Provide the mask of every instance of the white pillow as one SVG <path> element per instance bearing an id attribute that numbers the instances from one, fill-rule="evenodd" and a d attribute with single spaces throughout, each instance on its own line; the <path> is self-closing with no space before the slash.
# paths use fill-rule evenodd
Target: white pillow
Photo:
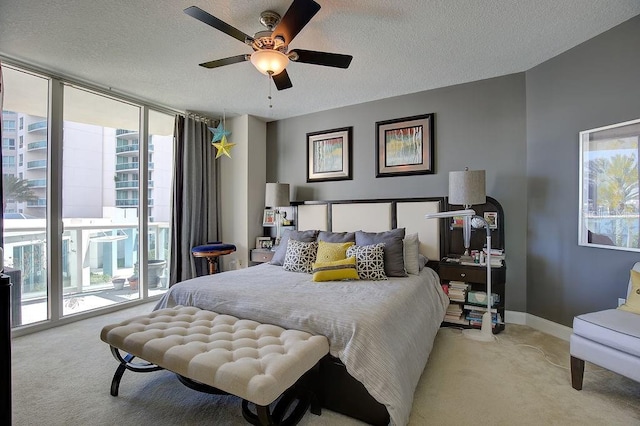
<path id="1" fill-rule="evenodd" d="M 420 271 L 419 252 L 419 242 L 418 233 L 408 235 L 404 238 L 403 243 L 404 267 L 408 274 L 418 275 Z"/>

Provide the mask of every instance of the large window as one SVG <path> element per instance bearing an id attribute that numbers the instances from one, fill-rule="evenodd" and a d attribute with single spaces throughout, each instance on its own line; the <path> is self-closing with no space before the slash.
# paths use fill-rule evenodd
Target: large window
<path id="1" fill-rule="evenodd" d="M 640 251 L 640 170 L 638 166 L 638 160 L 640 156 L 640 120 L 628 122 L 580 132 L 580 160 L 581 164 L 580 183 L 580 209 L 579 244 L 583 245 L 634 251 Z"/>
<path id="2" fill-rule="evenodd" d="M 2 179 L 25 193 L 5 193 L 6 211 L 16 212 L 4 223 L 5 262 L 20 294 L 14 294 L 14 327 L 36 323 L 54 323 L 67 316 L 83 317 L 86 312 L 117 304 L 125 304 L 164 293 L 167 289 L 170 248 L 170 194 L 172 178 L 173 116 L 127 100 L 118 99 L 3 64 L 6 112 L 2 124 L 11 130 L 5 137 L 13 139 L 13 144 L 3 142 L 3 150 L 13 149 Z M 140 116 L 148 116 L 147 126 L 141 126 Z M 153 153 L 155 162 L 142 162 Z M 152 174 L 156 180 L 141 178 Z M 14 141 L 19 138 L 20 143 L 17 150 Z M 57 123 L 49 117 L 60 117 Z"/>

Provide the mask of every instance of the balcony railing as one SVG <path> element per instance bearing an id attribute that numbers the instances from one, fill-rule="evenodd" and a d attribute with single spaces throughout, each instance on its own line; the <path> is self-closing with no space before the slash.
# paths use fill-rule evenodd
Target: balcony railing
<path id="1" fill-rule="evenodd" d="M 30 151 L 42 149 L 46 149 L 47 147 L 47 141 L 45 140 L 40 140 L 42 141 L 33 142 L 28 144 L 27 146 L 27 150 Z"/>
<path id="2" fill-rule="evenodd" d="M 31 180 L 28 180 L 28 186 L 31 188 L 42 188 L 47 186 L 47 180 L 45 179 L 35 179 Z"/>
<path id="3" fill-rule="evenodd" d="M 130 170 L 138 170 L 139 166 L 139 162 L 130 162 L 128 163 L 124 163 L 116 164 L 116 169 L 117 171 Z"/>
<path id="4" fill-rule="evenodd" d="M 139 186 L 139 181 L 137 180 L 130 180 L 128 181 L 124 181 L 116 182 L 116 189 L 123 189 L 138 188 Z M 149 181 L 148 184 L 148 188 L 153 188 L 154 184 L 153 181 Z"/>
<path id="5" fill-rule="evenodd" d="M 37 169 L 46 168 L 47 166 L 47 160 L 39 160 L 35 161 L 31 161 L 27 162 L 27 169 L 31 170 L 32 169 Z"/>
<path id="6" fill-rule="evenodd" d="M 126 145 L 118 146 L 116 148 L 116 153 L 136 152 L 139 151 L 139 144 L 134 144 L 130 145 Z"/>
<path id="7" fill-rule="evenodd" d="M 33 123 L 29 125 L 28 126 L 27 128 L 28 132 L 39 131 L 48 129 L 47 128 L 47 121 L 42 121 L 34 123 Z"/>
<path id="8" fill-rule="evenodd" d="M 116 207 L 137 207 L 139 203 L 139 199 L 116 199 Z M 148 202 L 148 206 L 153 206 L 154 204 L 153 200 L 151 198 Z"/>
<path id="9" fill-rule="evenodd" d="M 46 198 L 41 198 L 41 199 L 30 201 L 27 202 L 27 206 L 30 207 L 45 207 L 47 206 L 47 202 Z"/>
<path id="10" fill-rule="evenodd" d="M 139 184 L 139 180 L 134 180 L 130 181 L 126 181 L 116 182 L 116 189 L 134 188 L 138 188 Z"/>

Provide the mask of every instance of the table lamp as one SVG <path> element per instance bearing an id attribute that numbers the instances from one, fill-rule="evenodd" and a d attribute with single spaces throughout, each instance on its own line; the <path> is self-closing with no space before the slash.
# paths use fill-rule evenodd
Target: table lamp
<path id="1" fill-rule="evenodd" d="M 470 171 L 467 166 L 464 171 L 455 171 L 449 172 L 449 195 L 448 203 L 452 205 L 462 205 L 466 211 L 473 205 L 482 204 L 486 203 L 485 180 L 485 170 L 476 170 Z M 471 232 L 471 217 L 463 215 L 463 229 L 464 253 L 461 257 L 461 261 L 472 261 L 469 251 Z"/>
<path id="2" fill-rule="evenodd" d="M 289 184 L 281 183 L 266 183 L 265 200 L 265 206 L 270 207 L 275 209 L 276 229 L 276 238 L 275 245 L 278 246 L 281 238 L 281 221 L 282 223 L 281 214 L 279 208 L 290 206 L 289 189 Z"/>

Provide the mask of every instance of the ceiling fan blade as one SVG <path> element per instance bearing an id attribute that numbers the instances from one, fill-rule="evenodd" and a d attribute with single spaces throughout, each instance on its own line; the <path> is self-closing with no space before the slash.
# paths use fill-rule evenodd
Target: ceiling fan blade
<path id="1" fill-rule="evenodd" d="M 319 10 L 321 6 L 313 0 L 294 0 L 274 30 L 272 34 L 274 38 L 279 36 L 283 38 L 287 46 Z"/>
<path id="2" fill-rule="evenodd" d="M 244 43 L 253 41 L 253 37 L 250 36 L 230 25 L 212 15 L 196 6 L 192 6 L 184 9 L 185 13 L 204 23 L 209 25 L 214 28 L 225 33 L 234 38 Z"/>
<path id="3" fill-rule="evenodd" d="M 292 83 L 289 77 L 286 69 L 277 75 L 273 75 L 272 78 L 275 85 L 278 90 L 282 90 L 287 89 L 292 87 Z"/>
<path id="4" fill-rule="evenodd" d="M 341 68 L 345 69 L 348 68 L 353 58 L 351 55 L 347 55 L 315 51 L 296 49 L 290 52 L 290 56 L 294 62 L 298 62 L 318 65 Z M 297 59 L 293 58 L 297 55 Z"/>
<path id="5" fill-rule="evenodd" d="M 248 55 L 239 55 L 235 56 L 203 63 L 199 64 L 201 66 L 207 68 L 214 68 L 246 61 L 248 60 Z"/>

